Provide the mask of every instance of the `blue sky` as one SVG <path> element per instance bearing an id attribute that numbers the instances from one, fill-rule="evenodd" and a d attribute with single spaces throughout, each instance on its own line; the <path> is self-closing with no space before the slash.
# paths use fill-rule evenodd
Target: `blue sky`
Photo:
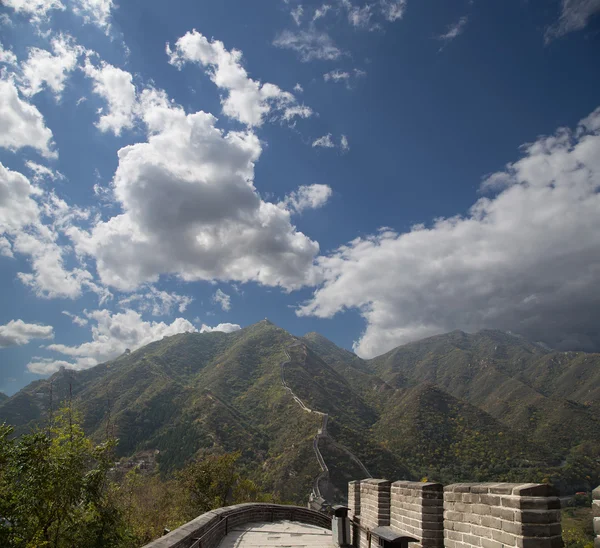
<path id="1" fill-rule="evenodd" d="M 267 317 L 298 336 L 314 330 L 367 358 L 412 340 L 456 329 L 496 328 L 515 332 L 560 349 L 598 350 L 600 254 L 600 71 L 600 1 L 575 0 L 441 1 L 433 0 L 205 1 L 5 0 L 0 8 L 0 267 L 0 390 L 8 394 L 62 366 L 85 369 L 163 336 L 189 330 L 234 330 Z"/>

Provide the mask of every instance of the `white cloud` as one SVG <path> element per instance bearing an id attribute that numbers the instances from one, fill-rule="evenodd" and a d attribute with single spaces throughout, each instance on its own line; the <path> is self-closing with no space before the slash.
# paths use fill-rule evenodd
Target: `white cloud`
<path id="1" fill-rule="evenodd" d="M 335 69 L 323 74 L 324 82 L 345 83 L 349 89 L 352 80 L 366 76 L 366 72 L 360 69 L 355 68 L 351 71 L 343 71 L 339 69 Z"/>
<path id="2" fill-rule="evenodd" d="M 323 5 L 316 9 L 313 16 L 312 20 L 313 22 L 317 20 L 326 16 L 328 12 L 332 9 L 332 6 L 327 4 L 323 4 Z"/>
<path id="3" fill-rule="evenodd" d="M 553 39 L 574 31 L 581 30 L 586 27 L 589 21 L 600 12 L 600 0 L 562 0 L 561 7 L 561 13 L 558 21 L 546 30 L 545 39 L 547 43 Z"/>
<path id="4" fill-rule="evenodd" d="M 194 30 L 177 39 L 174 52 L 167 43 L 167 52 L 170 58 L 170 63 L 181 68 L 186 61 L 196 63 L 204 68 L 215 85 L 221 89 L 227 90 L 228 94 L 222 100 L 223 113 L 249 126 L 260 126 L 268 115 L 278 111 L 286 121 L 296 116 L 306 118 L 312 114 L 312 109 L 303 105 L 299 105 L 293 94 L 284 91 L 274 84 L 268 83 L 261 83 L 251 78 L 241 64 L 242 54 L 239 50 L 227 50 L 222 42 L 215 40 L 210 41 L 200 33 Z"/>
<path id="5" fill-rule="evenodd" d="M 300 26 L 304 12 L 303 7 L 302 5 L 298 5 L 295 9 L 293 9 L 290 13 L 296 25 Z"/>
<path id="6" fill-rule="evenodd" d="M 343 71 L 336 69 L 324 74 L 323 77 L 326 82 L 329 81 L 338 82 L 343 81 L 347 81 L 351 76 L 349 72 Z"/>
<path id="7" fill-rule="evenodd" d="M 29 48 L 28 60 L 21 65 L 21 74 L 18 79 L 20 91 L 26 96 L 30 97 L 40 92 L 45 85 L 52 90 L 56 98 L 59 99 L 65 87 L 65 81 L 69 73 L 75 69 L 78 58 L 84 51 L 82 47 L 75 44 L 71 36 L 60 34 L 50 42 L 54 53 L 35 47 Z"/>
<path id="8" fill-rule="evenodd" d="M 231 308 L 231 297 L 220 289 L 217 289 L 212 298 L 213 303 L 217 304 L 221 307 L 223 311 L 229 311 Z"/>
<path id="9" fill-rule="evenodd" d="M 12 51 L 11 49 L 5 50 L 1 42 L 0 43 L 0 63 L 11 65 L 16 65 L 17 61 L 17 57 Z"/>
<path id="10" fill-rule="evenodd" d="M 369 28 L 370 30 L 376 28 L 375 26 L 371 26 L 372 8 L 371 4 L 366 4 L 361 7 L 353 6 L 350 10 L 348 14 L 348 20 L 352 26 L 359 28 Z"/>
<path id="11" fill-rule="evenodd" d="M 309 209 L 316 209 L 324 206 L 332 195 L 332 189 L 328 185 L 322 184 L 314 184 L 310 185 L 303 185 L 285 197 L 285 198 L 279 205 L 284 208 L 296 213 L 300 213 L 304 210 Z"/>
<path id="12" fill-rule="evenodd" d="M 300 83 L 296 83 L 293 89 L 296 93 L 303 93 L 304 91 L 304 89 Z"/>
<path id="13" fill-rule="evenodd" d="M 29 160 L 25 162 L 26 167 L 33 173 L 33 180 L 35 183 L 39 183 L 45 180 L 49 180 L 53 181 L 65 179 L 64 175 L 59 171 L 55 171 L 44 165 Z"/>
<path id="14" fill-rule="evenodd" d="M 241 326 L 237 324 L 227 323 L 221 323 L 214 327 L 209 326 L 203 323 L 199 333 L 222 332 L 227 333 L 231 333 L 240 330 Z"/>
<path id="15" fill-rule="evenodd" d="M 599 349 L 600 345 L 596 328 L 599 320 L 600 298 L 597 288 L 600 271 L 600 107 L 574 130 L 560 129 L 554 135 L 539 138 L 523 148 L 524 156 L 504 169 L 505 188 L 496 195 L 480 198 L 471 208 L 468 215 L 437 219 L 430 227 L 417 226 L 402 235 L 385 228 L 370 237 L 359 237 L 318 261 L 325 282 L 299 310 L 298 314 L 328 317 L 349 308 L 357 308 L 368 324 L 355 348 L 359 354 L 367 357 L 382 353 L 402 343 L 458 328 L 469 331 L 487 327 L 514 331 L 555 347 Z"/>
<path id="16" fill-rule="evenodd" d="M 131 129 L 134 125 L 138 107 L 136 90 L 133 81 L 132 75 L 128 72 L 102 61 L 99 67 L 92 64 L 90 58 L 88 58 L 83 69 L 86 75 L 94 81 L 93 91 L 107 102 L 108 112 L 101 111 L 101 115 L 96 125 L 103 132 L 111 131 L 118 136 L 123 129 Z"/>
<path id="17" fill-rule="evenodd" d="M 312 143 L 312 147 L 334 148 L 335 146 L 334 141 L 333 143 L 332 135 L 329 133 L 317 139 Z"/>
<path id="18" fill-rule="evenodd" d="M 10 346 L 23 345 L 28 343 L 33 339 L 51 339 L 54 335 L 52 326 L 41 325 L 37 324 L 29 324 L 20 320 L 12 320 L 5 325 L 0 325 L 0 348 L 5 348 Z"/>
<path id="19" fill-rule="evenodd" d="M 438 39 L 443 41 L 443 42 L 447 43 L 453 40 L 463 33 L 466 26 L 468 22 L 468 16 L 463 16 L 455 23 L 449 26 L 446 32 L 439 36 L 438 35 Z"/>
<path id="20" fill-rule="evenodd" d="M 20 98 L 14 82 L 11 78 L 0 78 L 0 129 L 0 146 L 14 152 L 28 146 L 37 150 L 44 156 L 50 158 L 56 157 L 57 153 L 53 151 L 52 132 L 46 126 L 43 116 L 36 107 Z"/>
<path id="21" fill-rule="evenodd" d="M 27 178 L 20 173 L 9 169 L 0 162 L 0 235 L 5 234 L 16 234 L 22 231 L 26 226 L 39 223 L 39 209 L 35 197 L 40 195 L 41 191 L 32 185 Z"/>
<path id="22" fill-rule="evenodd" d="M 32 20 L 36 23 L 47 19 L 49 11 L 57 9 L 58 10 L 64 10 L 65 8 L 64 4 L 59 0 L 3 0 L 4 5 L 13 9 L 18 13 L 24 14 L 32 18 Z"/>
<path id="23" fill-rule="evenodd" d="M 285 30 L 276 37 L 273 43 L 276 47 L 294 50 L 299 56 L 302 62 L 307 62 L 313 60 L 335 60 L 343 55 L 343 51 L 338 48 L 330 36 L 324 32 L 318 31 L 312 27 L 307 30 L 299 30 L 294 32 L 289 30 Z"/>
<path id="24" fill-rule="evenodd" d="M 348 140 L 346 135 L 342 134 L 341 138 L 340 147 L 341 148 L 343 152 L 345 152 L 349 151 L 350 148 Z"/>
<path id="25" fill-rule="evenodd" d="M 152 285 L 146 289 L 138 293 L 119 299 L 119 305 L 124 308 L 128 308 L 135 307 L 138 311 L 145 312 L 151 312 L 153 316 L 170 315 L 175 307 L 179 313 L 183 313 L 194 299 L 188 296 L 178 294 L 174 292 L 170 292 L 159 290 Z"/>
<path id="26" fill-rule="evenodd" d="M 82 327 L 87 325 L 88 323 L 88 319 L 77 315 L 63 309 L 62 314 L 65 315 L 70 318 L 74 324 L 79 326 Z"/>
<path id="27" fill-rule="evenodd" d="M 75 298 L 81 295 L 83 286 L 98 293 L 101 298 L 106 298 L 108 292 L 94 284 L 92 276 L 86 269 L 79 267 L 69 270 L 65 268 L 64 257 L 70 250 L 70 246 L 62 246 L 57 243 L 58 231 L 68 227 L 74 219 L 83 217 L 86 213 L 70 207 L 52 193 L 48 194 L 30 183 L 28 179 L 20 173 L 7 169 L 0 162 L 0 235 L 8 242 L 8 238 L 12 238 L 12 252 L 18 253 L 28 256 L 33 272 L 18 274 L 18 278 L 26 285 L 30 287 L 40 296 L 49 298 L 58 297 Z M 44 224 L 42 216 L 47 217 L 51 224 Z M 4 254 L 8 254 L 9 248 L 3 245 Z M 42 206 L 37 202 L 45 200 Z"/>
<path id="28" fill-rule="evenodd" d="M 0 236 L 0 256 L 2 256 L 12 258 L 14 257 L 12 250 L 12 247 L 10 242 L 6 237 L 2 236 Z"/>
<path id="29" fill-rule="evenodd" d="M 48 345 L 47 349 L 76 359 L 70 362 L 65 360 L 39 359 L 28 364 L 28 369 L 34 373 L 47 374 L 57 371 L 61 366 L 78 370 L 86 369 L 98 364 L 115 358 L 122 354 L 126 349 L 135 350 L 145 345 L 162 338 L 184 332 L 196 332 L 197 330 L 189 321 L 183 318 L 177 318 L 171 323 L 144 321 L 138 312 L 131 310 L 127 310 L 121 313 L 114 313 L 108 310 L 102 309 L 84 313 L 86 318 L 94 324 L 91 328 L 92 340 L 76 346 L 69 346 L 61 344 L 54 344 Z"/>
<path id="30" fill-rule="evenodd" d="M 407 0 L 380 0 L 380 5 L 382 13 L 386 20 L 390 22 L 393 22 L 399 19 L 401 19 L 404 14 L 406 8 Z"/>
<path id="31" fill-rule="evenodd" d="M 155 283 L 161 274 L 174 274 L 185 281 L 200 280 L 254 281 L 267 285 L 292 289 L 311 282 L 313 257 L 318 253 L 318 245 L 291 225 L 289 212 L 261 199 L 253 186 L 254 166 L 262 151 L 259 139 L 251 132 L 223 132 L 215 127 L 216 119 L 203 111 L 186 115 L 182 108 L 170 102 L 165 93 L 147 89 L 142 93 L 140 110 L 149 133 L 148 142 L 126 146 L 118 152 L 119 164 L 112 183 L 114 195 L 123 212 L 107 220 L 99 220 L 90 232 L 72 227 L 69 232 L 78 252 L 95 257 L 97 270 L 103 283 L 128 292 L 145 283 Z"/>
<path id="32" fill-rule="evenodd" d="M 111 10 L 116 6 L 112 0 L 73 0 L 73 10 L 75 13 L 83 18 L 85 23 L 93 24 L 104 30 L 108 34 L 110 30 L 110 26 Z"/>

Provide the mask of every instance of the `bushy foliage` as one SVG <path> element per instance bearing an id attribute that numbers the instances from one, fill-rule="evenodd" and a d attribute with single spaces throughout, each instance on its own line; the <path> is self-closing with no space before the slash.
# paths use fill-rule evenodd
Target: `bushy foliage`
<path id="1" fill-rule="evenodd" d="M 53 548 L 77 546 L 113 547 L 126 545 L 128 538 L 125 522 L 115 502 L 115 494 L 107 478 L 115 442 L 111 439 L 100 445 L 93 444 L 84 434 L 72 409 L 68 406 L 58 413 L 47 430 L 39 430 L 14 440 L 10 437 L 12 429 L 4 425 L 0 427 L 0 545 L 9 548 Z"/>

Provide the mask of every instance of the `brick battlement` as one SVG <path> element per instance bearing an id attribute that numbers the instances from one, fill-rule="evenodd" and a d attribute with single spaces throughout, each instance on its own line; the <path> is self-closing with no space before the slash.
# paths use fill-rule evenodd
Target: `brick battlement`
<path id="1" fill-rule="evenodd" d="M 365 548 L 378 545 L 379 539 L 374 531 L 377 527 L 386 526 L 384 534 L 394 534 L 405 538 L 415 548 L 562 548 L 560 504 L 557 492 L 550 486 L 543 484 L 476 483 L 451 485 L 444 487 L 440 484 L 402 481 L 391 483 L 386 480 L 371 479 L 350 483 L 349 490 L 350 516 L 353 520 L 353 545 L 358 548 Z M 598 532 L 600 525 L 597 518 L 594 524 Z M 596 511 L 600 510 L 600 499 L 596 503 Z M 595 548 L 600 548 L 597 540 Z"/>

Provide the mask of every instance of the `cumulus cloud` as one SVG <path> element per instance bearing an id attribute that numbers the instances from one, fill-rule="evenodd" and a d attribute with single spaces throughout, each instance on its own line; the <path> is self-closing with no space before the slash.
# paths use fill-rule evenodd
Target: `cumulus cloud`
<path id="1" fill-rule="evenodd" d="M 178 39 L 173 51 L 167 43 L 167 52 L 170 58 L 170 63 L 181 68 L 185 62 L 196 63 L 203 67 L 216 86 L 227 91 L 227 96 L 222 99 L 223 113 L 249 126 L 260 126 L 268 115 L 275 112 L 280 114 L 286 121 L 295 117 L 308 118 L 313 111 L 305 105 L 299 105 L 293 94 L 282 90 L 273 83 L 261 83 L 251 78 L 241 64 L 242 54 L 239 50 L 227 50 L 222 42 L 215 40 L 210 41 L 194 29 Z"/>
<path id="2" fill-rule="evenodd" d="M 73 0 L 73 12 L 82 17 L 85 23 L 93 24 L 104 30 L 108 34 L 110 30 L 111 11 L 115 6 L 113 0 Z"/>
<path id="3" fill-rule="evenodd" d="M 209 326 L 203 323 L 199 333 L 222 332 L 227 333 L 231 333 L 240 330 L 241 326 L 237 324 L 227 323 L 221 323 L 214 327 Z"/>
<path id="4" fill-rule="evenodd" d="M 318 261 L 325 282 L 299 310 L 298 314 L 328 317 L 349 308 L 357 308 L 368 323 L 355 348 L 360 355 L 370 357 L 412 340 L 458 328 L 468 331 L 489 327 L 513 331 L 554 347 L 600 349 L 598 326 L 600 305 L 597 283 L 600 274 L 600 108 L 579 123 L 574 131 L 560 129 L 553 135 L 541 137 L 523 147 L 523 157 L 503 169 L 504 188 L 495 195 L 481 197 L 465 216 L 438 219 L 430 226 L 416 226 L 409 232 L 400 234 L 387 229 L 368 237 L 359 237 Z"/>
<path id="5" fill-rule="evenodd" d="M 179 313 L 183 313 L 194 299 L 188 296 L 166 291 L 160 290 L 153 286 L 151 286 L 143 290 L 130 296 L 119 299 L 119 305 L 124 308 L 134 308 L 142 312 L 150 312 L 153 316 L 170 315 L 173 311 L 173 309 L 177 309 Z"/>
<path id="6" fill-rule="evenodd" d="M 332 194 L 332 189 L 328 185 L 322 184 L 313 184 L 311 185 L 303 185 L 285 197 L 279 205 L 294 212 L 299 213 L 306 209 L 316 209 L 324 206 Z"/>
<path id="7" fill-rule="evenodd" d="M 68 357 L 71 361 L 63 359 L 55 360 L 47 358 L 38 358 L 28 364 L 28 369 L 34 373 L 43 374 L 49 374 L 55 372 L 61 367 L 65 367 L 78 370 L 86 369 L 115 358 L 122 354 L 127 349 L 134 350 L 164 337 L 184 332 L 194 332 L 198 330 L 185 318 L 177 318 L 171 323 L 144 321 L 138 312 L 131 310 L 115 313 L 105 309 L 84 312 L 85 317 L 93 324 L 91 328 L 91 340 L 80 345 L 70 346 L 62 344 L 52 344 L 47 346 L 48 350 L 53 351 Z"/>
<path id="8" fill-rule="evenodd" d="M 69 4 L 75 14 L 83 18 L 84 22 L 96 25 L 107 33 L 109 32 L 111 11 L 114 7 L 114 2 L 111 0 L 72 0 Z M 58 10 L 62 11 L 66 9 L 66 5 L 59 0 L 3 0 L 3 4 L 28 17 L 36 24 L 48 21 L 49 17 L 49 13 L 53 10 Z"/>
<path id="9" fill-rule="evenodd" d="M 300 83 L 296 83 L 293 89 L 297 93 L 303 93 L 304 91 L 304 89 Z"/>
<path id="10" fill-rule="evenodd" d="M 48 18 L 48 13 L 52 10 L 64 10 L 65 8 L 64 4 L 59 0 L 3 0 L 3 4 L 19 13 L 29 16 L 34 22 L 38 23 Z"/>
<path id="11" fill-rule="evenodd" d="M 295 31 L 285 30 L 278 35 L 273 42 L 274 46 L 285 49 L 291 49 L 297 53 L 301 61 L 306 62 L 314 60 L 335 60 L 343 55 L 343 51 L 336 46 L 333 40 L 327 33 L 317 30 L 311 26 L 309 29 Z"/>
<path id="12" fill-rule="evenodd" d="M 253 185 L 254 165 L 262 151 L 259 139 L 251 132 L 225 132 L 215 127 L 216 119 L 203 111 L 189 114 L 169 100 L 164 92 L 145 90 L 141 97 L 141 114 L 149 132 L 148 141 L 121 148 L 118 154 L 119 162 L 112 184 L 113 193 L 123 212 L 107 220 L 99 220 L 90 231 L 72 228 L 69 232 L 78 252 L 95 257 L 97 270 L 103 283 L 129 292 L 144 283 L 155 283 L 161 274 L 174 274 L 185 281 L 200 280 L 254 281 L 267 285 L 292 289 L 310 282 L 314 259 L 319 247 L 291 224 L 289 212 L 261 199 Z"/>
<path id="13" fill-rule="evenodd" d="M 0 63 L 11 65 L 15 65 L 17 62 L 17 58 L 10 48 L 9 50 L 4 49 L 3 45 L 0 41 Z"/>
<path id="14" fill-rule="evenodd" d="M 217 304 L 221 307 L 223 311 L 229 311 L 231 308 L 231 297 L 220 289 L 217 289 L 212 298 L 213 303 Z"/>
<path id="15" fill-rule="evenodd" d="M 88 213 L 70 207 L 51 193 L 44 193 L 40 188 L 35 186 L 22 174 L 8 169 L 0 163 L 0 235 L 9 245 L 4 254 L 15 252 L 27 256 L 33 271 L 19 273 L 18 278 L 26 285 L 32 288 L 39 296 L 51 298 L 56 297 L 76 298 L 81 295 L 83 286 L 99 294 L 102 299 L 107 298 L 108 292 L 94 283 L 92 275 L 84 268 L 80 267 L 69 269 L 65 267 L 65 256 L 70 250 L 69 246 L 58 245 L 58 231 L 70 226 L 73 220 L 84 218 Z M 12 239 L 12 247 L 8 239 Z"/>
<path id="16" fill-rule="evenodd" d="M 54 337 L 53 326 L 26 323 L 20 320 L 12 320 L 4 325 L 0 325 L 0 348 L 4 348 L 12 346 L 28 344 L 33 339 L 50 339 Z"/>
<path id="17" fill-rule="evenodd" d="M 561 5 L 561 13 L 557 22 L 546 30 L 545 36 L 546 44 L 553 39 L 564 35 L 571 32 L 584 29 L 592 18 L 600 13 L 600 0 L 562 0 Z"/>
<path id="18" fill-rule="evenodd" d="M 53 135 L 51 131 L 45 124 L 43 116 L 35 106 L 21 99 L 13 79 L 9 77 L 0 77 L 0 129 L 0 146 L 14 152 L 25 147 L 32 147 L 45 157 L 52 158 L 58 154 L 53 150 Z"/>
<path id="19" fill-rule="evenodd" d="M 96 125 L 103 132 L 112 131 L 116 136 L 120 135 L 122 130 L 132 128 L 135 122 L 138 106 L 136 89 L 133 83 L 133 76 L 128 72 L 102 61 L 99 66 L 95 66 L 88 57 L 83 69 L 85 73 L 93 82 L 93 91 L 107 102 L 107 111 L 101 110 L 101 115 Z"/>
<path id="20" fill-rule="evenodd" d="M 59 99 L 64 89 L 67 76 L 76 68 L 78 58 L 84 51 L 82 47 L 75 44 L 72 37 L 61 34 L 52 40 L 51 45 L 53 52 L 35 47 L 29 48 L 29 55 L 27 60 L 22 64 L 19 79 L 19 88 L 24 95 L 29 97 L 38 93 L 46 86 L 54 93 L 55 97 Z"/>

